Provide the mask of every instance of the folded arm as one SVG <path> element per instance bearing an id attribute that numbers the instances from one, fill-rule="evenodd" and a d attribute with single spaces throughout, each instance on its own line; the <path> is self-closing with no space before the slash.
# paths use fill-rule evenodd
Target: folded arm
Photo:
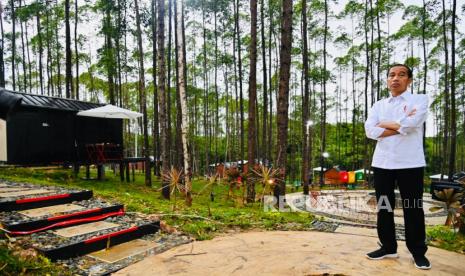
<path id="1" fill-rule="evenodd" d="M 379 106 L 377 102 L 371 109 L 368 115 L 368 117 L 365 123 L 365 128 L 366 136 L 371 139 L 375 140 L 379 140 L 381 138 L 399 134 L 396 130 L 389 129 L 385 127 L 380 126 L 379 124 L 379 120 L 378 116 L 379 110 L 378 111 Z"/>
<path id="2" fill-rule="evenodd" d="M 403 135 L 405 135 L 409 133 L 413 130 L 417 128 L 421 127 L 426 120 L 428 112 L 428 98 L 424 96 L 419 103 L 413 110 L 406 114 L 400 119 L 396 121 L 383 121 L 377 124 L 378 127 L 382 127 L 388 129 L 394 130 Z"/>

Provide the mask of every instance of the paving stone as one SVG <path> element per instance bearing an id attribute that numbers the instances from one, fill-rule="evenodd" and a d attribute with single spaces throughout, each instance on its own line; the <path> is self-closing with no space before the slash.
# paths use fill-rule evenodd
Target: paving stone
<path id="1" fill-rule="evenodd" d="M 440 216 L 438 217 L 425 217 L 425 224 L 428 225 L 442 225 L 446 222 L 447 216 Z"/>
<path id="2" fill-rule="evenodd" d="M 107 250 L 102 250 L 88 254 L 90 256 L 97 259 L 107 263 L 114 263 L 126 258 L 128 258 L 145 252 L 157 246 L 156 243 L 140 239 L 139 239 L 128 242 L 114 246 Z"/>
<path id="3" fill-rule="evenodd" d="M 306 199 L 302 192 L 285 195 L 288 202 L 294 204 L 297 209 L 306 210 L 317 215 L 335 219 L 366 224 L 371 224 L 376 223 L 377 218 L 376 203 L 374 196 L 374 190 L 349 191 L 329 190 L 320 192 L 317 196 Z M 443 206 L 442 202 L 432 200 L 430 195 L 425 193 L 423 200 L 423 207 L 427 225 L 434 225 L 443 224 L 446 218 L 446 214 L 443 209 L 432 212 L 430 208 L 436 206 Z M 394 215 L 395 223 L 399 225 L 404 225 L 403 212 L 401 207 L 394 208 Z M 306 202 L 309 206 L 305 205 Z"/>
<path id="4" fill-rule="evenodd" d="M 46 207 L 32 209 L 21 211 L 18 212 L 18 213 L 26 216 L 35 218 L 44 216 L 48 216 L 59 213 L 70 212 L 85 209 L 84 207 L 79 205 L 73 204 L 63 204 L 61 205 L 57 205 Z"/>
<path id="5" fill-rule="evenodd" d="M 69 238 L 72 237 L 86 234 L 102 230 L 119 227 L 118 226 L 120 225 L 117 224 L 104 221 L 99 221 L 97 222 L 89 223 L 81 225 L 70 227 L 65 228 L 54 231 L 54 233 L 60 236 Z"/>
<path id="6" fill-rule="evenodd" d="M 355 227 L 351 226 L 347 226 L 343 225 L 345 226 L 339 226 L 335 231 L 335 233 L 341 233 L 359 235 L 364 236 L 377 237 L 377 230 L 374 228 Z"/>
<path id="7" fill-rule="evenodd" d="M 25 190 L 13 192 L 10 192 L 0 193 L 0 197 L 13 197 L 30 195 L 43 194 L 52 192 L 51 190 L 41 189 L 35 189 L 31 190 Z"/>

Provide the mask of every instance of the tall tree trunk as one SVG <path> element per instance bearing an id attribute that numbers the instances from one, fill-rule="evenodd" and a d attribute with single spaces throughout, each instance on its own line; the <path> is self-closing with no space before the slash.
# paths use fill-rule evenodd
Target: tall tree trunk
<path id="1" fill-rule="evenodd" d="M 158 0 L 158 70 L 158 91 L 159 103 L 160 107 L 159 114 L 160 131 L 161 133 L 160 138 L 160 142 L 161 146 L 160 149 L 162 164 L 162 173 L 168 172 L 170 167 L 169 152 L 169 144 L 167 132 L 168 128 L 167 123 L 167 108 L 165 86 L 166 82 L 165 75 L 165 55 L 164 38 L 165 40 L 164 31 L 165 5 L 164 0 Z M 162 194 L 166 199 L 170 199 L 170 194 L 169 183 L 162 181 Z"/>
<path id="2" fill-rule="evenodd" d="M 237 26 L 234 22 L 233 33 L 233 40 L 232 38 L 233 46 L 233 53 L 234 87 L 234 102 L 235 106 L 234 119 L 233 127 L 234 127 L 233 131 L 232 148 L 231 161 L 235 161 L 237 159 L 237 155 L 238 149 L 237 151 L 238 133 L 238 120 L 239 116 L 238 91 L 238 73 L 236 53 L 237 46 L 236 39 Z M 236 0 L 232 1 L 233 5 L 234 15 L 234 20 L 236 20 Z"/>
<path id="3" fill-rule="evenodd" d="M 38 35 L 37 33 L 38 38 L 39 56 L 39 73 L 40 89 L 41 95 L 44 95 L 43 78 L 43 68 L 42 64 L 43 50 L 42 39 L 41 28 L 40 19 L 40 15 L 39 11 L 36 15 L 37 25 L 37 29 Z"/>
<path id="4" fill-rule="evenodd" d="M 177 163 L 172 161 L 174 161 L 174 156 L 172 150 L 173 145 L 172 141 L 171 112 L 172 108 L 171 107 L 171 83 L 172 79 L 171 74 L 172 56 L 171 52 L 172 44 L 172 0 L 168 0 L 168 35 L 167 58 L 167 77 L 166 81 L 167 89 L 166 101 L 167 107 L 167 129 L 168 127 L 167 134 L 167 140 L 169 145 L 168 152 L 170 160 L 170 164 Z"/>
<path id="5" fill-rule="evenodd" d="M 426 27 L 427 11 L 426 4 L 425 0 L 423 0 L 422 15 L 422 40 L 423 56 L 424 66 L 423 70 L 424 74 L 423 79 L 423 94 L 427 94 L 426 92 L 428 72 L 428 59 L 426 41 Z M 423 137 L 423 146 L 425 150 L 426 148 L 426 122 L 424 122 Z"/>
<path id="6" fill-rule="evenodd" d="M 60 45 L 58 33 L 58 20 L 55 20 L 55 33 L 56 53 L 57 73 L 57 80 L 58 96 L 60 97 L 64 96 L 62 94 L 61 75 L 61 70 Z M 29 62 L 29 70 L 30 70 L 29 74 L 31 75 L 31 66 Z M 32 87 L 32 81 L 30 76 L 30 84 Z M 27 28 L 26 30 L 26 39 L 27 37 Z M 28 62 L 29 60 L 29 55 L 28 57 Z"/>
<path id="7" fill-rule="evenodd" d="M 27 73 L 26 58 L 25 47 L 24 34 L 24 30 L 23 23 L 26 23 L 21 20 L 20 21 L 21 34 L 21 38 L 22 58 L 22 66 L 23 76 L 22 81 L 23 79 L 22 89 L 21 93 L 22 92 L 26 93 L 27 89 Z M 20 8 L 22 5 L 22 1 L 19 1 Z"/>
<path id="8" fill-rule="evenodd" d="M 371 93 L 371 105 L 375 104 L 376 99 L 374 89 L 374 71 L 373 67 L 374 55 L 374 29 L 373 8 L 373 0 L 369 0 L 370 10 L 369 9 L 370 27 L 371 27 L 370 34 L 370 64 L 369 62 L 370 70 L 370 75 L 371 83 L 370 87 Z"/>
<path id="9" fill-rule="evenodd" d="M 123 21 L 121 17 L 121 8 L 122 10 L 121 0 L 117 0 L 117 20 L 116 33 L 115 42 L 116 50 L 116 57 L 117 67 L 116 65 L 117 74 L 115 77 L 117 78 L 117 82 L 116 97 L 117 98 L 116 102 L 119 102 L 119 106 L 123 106 L 122 79 L 122 70 L 121 51 L 120 42 L 122 34 L 122 27 Z M 78 76 L 77 78 L 77 84 L 78 82 Z"/>
<path id="10" fill-rule="evenodd" d="M 26 20 L 25 25 L 25 38 L 26 44 L 27 62 L 27 67 L 28 73 L 27 72 L 28 79 L 27 77 L 29 93 L 32 93 L 32 71 L 30 57 L 29 41 L 28 36 L 28 24 Z"/>
<path id="11" fill-rule="evenodd" d="M 451 89 L 450 93 L 451 97 L 451 106 L 450 110 L 451 114 L 451 120 L 450 124 L 451 134 L 450 152 L 449 159 L 449 164 L 448 179 L 452 179 L 452 175 L 453 175 L 455 171 L 456 157 L 456 142 L 457 136 L 456 105 L 456 80 L 455 82 L 456 74 L 456 66 L 455 62 L 456 50 L 455 46 L 456 44 L 455 38 L 456 26 L 456 0 L 452 0 L 452 13 L 451 36 Z"/>
<path id="12" fill-rule="evenodd" d="M 53 81 L 52 82 L 53 77 L 52 68 L 51 44 L 50 25 L 49 20 L 50 18 L 49 13 L 49 9 L 47 6 L 45 14 L 46 13 L 45 23 L 46 29 L 47 57 L 46 63 L 47 77 L 47 95 L 49 96 L 54 94 Z"/>
<path id="13" fill-rule="evenodd" d="M 443 26 L 442 25 L 443 32 L 444 54 L 444 65 L 445 63 L 444 72 L 444 97 L 445 103 L 444 112 L 443 143 L 443 155 L 441 171 L 441 179 L 443 179 L 443 175 L 446 174 L 448 151 L 449 130 L 450 126 L 449 117 L 450 113 L 449 98 L 449 75 L 448 68 L 449 64 L 448 59 L 449 58 L 448 43 L 446 24 L 446 13 L 445 0 L 442 0 L 442 8 L 443 8 L 442 12 Z"/>
<path id="14" fill-rule="evenodd" d="M 303 70 L 304 86 L 302 106 L 302 134 L 303 138 L 302 145 L 302 158 L 303 162 L 302 163 L 301 180 L 303 184 L 304 194 L 307 195 L 309 194 L 309 174 L 308 176 L 309 168 L 309 144 L 310 130 L 311 124 L 307 123 L 309 119 L 309 96 L 308 61 L 307 21 L 307 0 L 302 0 L 302 10 L 301 14 L 302 22 L 302 35 L 303 49 L 302 54 Z"/>
<path id="15" fill-rule="evenodd" d="M 153 107 L 154 111 L 153 116 L 154 123 L 153 124 L 153 152 L 155 161 L 154 174 L 160 177 L 160 170 L 159 166 L 160 156 L 160 145 L 159 122 L 158 118 L 159 110 L 158 96 L 157 79 L 157 74 L 156 76 L 157 68 L 157 47 L 156 43 L 157 31 L 157 25 L 156 4 L 156 0 L 152 0 L 151 6 L 152 18 L 152 67 L 153 89 L 154 89 L 153 96 Z"/>
<path id="16" fill-rule="evenodd" d="M 262 160 L 264 161 L 269 159 L 267 153 L 267 138 L 268 108 L 268 83 L 267 76 L 266 53 L 265 27 L 264 13 L 265 5 L 264 0 L 261 0 L 260 4 L 261 34 L 261 40 L 262 62 L 263 88 L 263 117 L 262 122 L 263 126 L 262 133 L 262 150 L 261 148 L 262 156 Z M 266 162 L 263 164 L 267 165 Z M 271 45 L 268 46 L 271 47 Z"/>
<path id="17" fill-rule="evenodd" d="M 219 126 L 219 94 L 217 80 L 218 82 L 218 43 L 217 22 L 217 12 L 215 7 L 214 14 L 214 27 L 215 47 L 214 68 L 214 72 L 215 94 L 215 122 L 214 126 L 215 148 L 215 163 L 219 162 L 218 146 Z"/>
<path id="18" fill-rule="evenodd" d="M 427 17 L 426 4 L 425 0 L 423 0 L 423 4 L 421 16 L 421 41 L 423 48 L 423 94 L 426 94 L 426 86 L 428 82 L 428 58 L 426 46 L 426 21 Z"/>
<path id="19" fill-rule="evenodd" d="M 324 30 L 323 47 L 323 71 L 322 75 L 323 83 L 323 91 L 322 100 L 323 102 L 321 120 L 321 144 L 320 161 L 320 165 L 322 169 L 320 175 L 320 185 L 324 185 L 323 167 L 324 169 L 324 158 L 323 154 L 326 149 L 326 114 L 327 110 L 326 87 L 327 78 L 330 76 L 327 76 L 327 52 L 326 48 L 328 32 L 328 5 L 327 0 L 325 0 L 324 4 L 325 12 Z"/>
<path id="20" fill-rule="evenodd" d="M 382 37 L 381 38 L 380 18 L 380 13 L 379 0 L 377 0 L 376 3 L 376 11 L 377 31 L 377 62 L 376 66 L 377 72 L 376 78 L 377 77 L 376 87 L 377 93 L 377 100 L 381 99 L 381 81 L 380 77 L 381 65 L 381 54 L 382 45 L 381 41 Z"/>
<path id="21" fill-rule="evenodd" d="M 73 87 L 72 76 L 72 64 L 71 41 L 70 18 L 70 0 L 65 0 L 65 34 L 66 40 L 65 44 L 66 50 L 66 98 L 69 98 L 74 97 L 73 91 L 74 91 Z"/>
<path id="22" fill-rule="evenodd" d="M 191 173 L 189 151 L 188 144 L 189 122 L 186 93 L 186 61 L 184 48 L 185 44 L 183 34 L 184 25 L 183 6 L 183 0 L 179 0 L 176 4 L 176 20 L 182 20 L 176 24 L 177 31 L 176 33 L 178 42 L 176 46 L 177 50 L 178 78 L 177 77 L 181 104 L 182 122 L 181 126 L 182 132 L 182 137 L 184 172 L 184 177 L 186 193 L 186 205 L 191 207 L 192 201 L 191 191 L 192 189 L 192 185 L 190 177 Z"/>
<path id="23" fill-rule="evenodd" d="M 75 17 L 74 19 L 75 23 L 74 28 L 74 36 L 75 56 L 75 62 L 76 78 L 75 99 L 79 100 L 80 99 L 79 90 L 79 61 L 78 42 L 78 31 L 77 33 L 78 27 L 78 17 L 79 13 L 78 6 L 78 1 L 74 0 Z"/>
<path id="24" fill-rule="evenodd" d="M 144 54 L 142 44 L 142 33 L 140 25 L 140 18 L 139 11 L 138 0 L 135 0 L 135 5 L 137 32 L 137 37 L 139 56 L 139 93 L 141 102 L 143 117 L 143 124 L 144 146 L 145 168 L 145 185 L 151 188 L 151 171 L 148 134 L 148 127 L 147 108 L 145 86 L 145 81 L 144 58 Z"/>
<path id="25" fill-rule="evenodd" d="M 292 0 L 283 0 L 282 4 L 281 29 L 280 65 L 279 82 L 277 121 L 277 157 L 276 159 L 277 167 L 280 171 L 280 178 L 275 190 L 275 195 L 285 195 L 285 182 L 287 158 L 288 118 L 289 96 L 289 85 L 291 61 L 292 37 Z"/>
<path id="26" fill-rule="evenodd" d="M 352 53 L 351 59 L 352 67 L 352 75 L 351 79 L 352 85 L 352 149 L 351 153 L 352 157 L 352 169 L 357 169 L 356 158 L 358 152 L 357 151 L 357 145 L 356 141 L 357 136 L 356 125 L 357 104 L 356 85 L 356 66 L 355 53 Z M 352 18 L 352 32 L 351 47 L 354 47 L 354 23 Z"/>
<path id="27" fill-rule="evenodd" d="M 255 162 L 256 139 L 255 135 L 256 111 L 255 105 L 256 101 L 256 95 L 257 85 L 256 81 L 257 59 L 257 0 L 250 0 L 251 22 L 251 40 L 249 48 L 250 63 L 249 78 L 249 88 L 248 95 L 249 93 L 248 111 L 248 169 L 249 175 L 247 183 L 247 202 L 254 202 L 255 198 L 255 184 L 252 179 L 253 172 L 252 172 Z"/>
<path id="28" fill-rule="evenodd" d="M 209 133 L 208 129 L 209 103 L 208 79 L 207 64 L 207 47 L 206 42 L 207 44 L 206 25 L 206 14 L 205 16 L 206 11 L 205 1 L 202 2 L 202 18 L 203 40 L 203 75 L 204 95 L 203 106 L 204 104 L 203 121 L 205 145 L 205 174 L 209 174 L 210 152 L 211 145 L 208 142 Z"/>
<path id="29" fill-rule="evenodd" d="M 178 80 L 179 76 L 178 71 L 179 73 L 178 53 L 177 49 L 178 41 L 178 28 L 177 24 L 179 24 L 179 19 L 177 16 L 177 2 L 178 1 L 174 0 L 174 28 L 175 50 L 175 74 L 176 84 L 175 82 L 176 87 L 175 91 L 176 107 L 176 116 L 175 139 L 175 156 L 174 160 L 177 168 L 182 168 L 183 160 L 182 132 L 181 127 L 182 121 L 181 106 L 181 102 L 179 90 L 179 82 Z"/>
<path id="30" fill-rule="evenodd" d="M 368 115 L 368 108 L 369 110 L 368 103 L 368 84 L 370 72 L 370 63 L 371 65 L 370 56 L 370 52 L 368 38 L 368 0 L 366 0 L 365 3 L 364 25 L 365 41 L 366 66 L 365 72 L 365 76 L 364 97 L 365 103 L 364 116 L 364 120 L 366 120 Z M 368 163 L 369 165 L 368 158 L 368 146 L 369 142 L 368 138 L 365 137 L 364 150 L 364 168 L 368 168 Z M 363 174 L 366 175 L 368 174 Z"/>
<path id="31" fill-rule="evenodd" d="M 273 91 L 272 64 L 272 34 L 274 33 L 273 14 L 273 10 L 269 2 L 268 13 L 269 11 L 269 23 L 270 23 L 268 36 L 268 60 L 269 70 L 268 74 L 269 86 L 269 114 L 268 137 L 268 141 L 267 143 L 268 147 L 267 151 L 267 155 L 269 159 L 269 164 L 271 165 L 273 158 L 272 154 L 273 134 Z"/>
<path id="32" fill-rule="evenodd" d="M 240 153 L 241 151 L 240 157 L 241 163 L 244 158 L 245 147 L 244 138 L 245 131 L 244 126 L 244 107 L 243 100 L 242 77 L 242 64 L 241 49 L 240 24 L 239 12 L 240 8 L 240 0 L 237 0 L 236 5 L 235 18 L 236 30 L 238 53 L 238 62 L 239 82 L 239 86 L 240 108 L 240 136 L 241 134 L 240 141 Z M 244 166 L 241 167 L 244 169 Z"/>
<path id="33" fill-rule="evenodd" d="M 14 4 L 15 0 L 11 0 L 11 13 L 12 27 L 11 50 L 12 54 L 11 58 L 12 74 L 12 84 L 13 90 L 16 90 L 16 71 L 15 73 L 16 66 L 15 62 L 16 58 L 16 12 Z"/>
<path id="34" fill-rule="evenodd" d="M 5 73 L 4 54 L 4 39 L 5 37 L 3 23 L 3 7 L 1 3 L 0 4 L 0 30 L 1 34 L 0 51 L 0 87 L 5 87 Z"/>
<path id="35" fill-rule="evenodd" d="M 234 116 L 231 116 L 230 111 L 230 94 L 229 87 L 230 83 L 229 74 L 228 67 L 229 69 L 229 63 L 223 62 L 224 69 L 223 70 L 223 75 L 225 82 L 225 133 L 226 137 L 225 146 L 225 157 L 224 161 L 234 161 L 231 156 L 232 150 L 231 151 L 232 146 L 230 146 L 231 136 L 232 120 L 234 120 Z M 222 55 L 226 55 L 228 53 L 226 39 L 222 36 L 223 47 L 223 51 Z M 222 29 L 226 31 L 225 21 L 226 20 L 222 20 Z"/>
<path id="36" fill-rule="evenodd" d="M 108 80 L 108 86 L 109 92 L 110 104 L 116 105 L 115 92 L 114 78 L 115 76 L 114 71 L 115 73 L 114 63 L 112 35 L 113 30 L 111 20 L 111 4 L 113 3 L 107 2 L 105 9 L 105 23 L 106 27 L 105 34 L 105 54 L 107 55 L 106 60 L 106 68 Z"/>

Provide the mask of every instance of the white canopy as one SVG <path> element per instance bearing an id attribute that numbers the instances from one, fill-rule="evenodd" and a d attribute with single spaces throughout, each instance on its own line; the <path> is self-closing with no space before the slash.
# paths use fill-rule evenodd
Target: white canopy
<path id="1" fill-rule="evenodd" d="M 313 171 L 321 172 L 321 167 L 315 167 L 317 168 L 313 168 Z M 326 171 L 326 168 L 323 168 L 323 171 Z"/>
<path id="2" fill-rule="evenodd" d="M 103 118 L 126 119 L 135 119 L 140 117 L 144 115 L 141 113 L 129 110 L 112 105 L 109 104 L 104 106 L 96 108 L 78 112 L 77 115 L 79 116 L 83 116 Z"/>

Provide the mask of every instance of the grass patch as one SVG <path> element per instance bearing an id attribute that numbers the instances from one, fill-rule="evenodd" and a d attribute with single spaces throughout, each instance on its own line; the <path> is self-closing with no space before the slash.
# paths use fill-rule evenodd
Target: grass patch
<path id="1" fill-rule="evenodd" d="M 120 182 L 119 175 L 115 174 L 111 170 L 107 170 L 105 180 L 101 181 L 91 180 L 83 180 L 84 175 L 83 171 L 75 178 L 71 169 L 57 168 L 0 168 L 0 178 L 13 181 L 93 190 L 95 196 L 103 198 L 109 201 L 119 202 L 125 205 L 128 212 L 139 212 L 147 214 L 159 214 L 170 225 L 200 240 L 210 239 L 217 234 L 233 229 L 239 231 L 257 228 L 271 230 L 303 230 L 309 228 L 314 217 L 311 213 L 285 212 L 265 212 L 259 203 L 243 204 L 242 200 L 243 188 L 234 188 L 231 194 L 228 193 L 229 187 L 225 181 L 219 181 L 211 187 L 207 187 L 209 181 L 201 177 L 193 179 L 193 203 L 191 207 L 185 206 L 183 195 L 178 195 L 175 205 L 173 198 L 169 200 L 163 199 L 160 191 L 161 179 L 153 178 L 152 188 L 144 185 L 144 176 L 142 172 L 136 172 L 134 182 Z M 261 193 L 261 187 L 257 186 L 257 195 Z M 90 172 L 95 175 L 95 171 Z"/>
<path id="2" fill-rule="evenodd" d="M 244 191 L 240 188 L 234 188 L 230 194 L 229 188 L 225 182 L 220 182 L 208 187 L 208 180 L 199 178 L 193 180 L 193 203 L 191 207 L 186 207 L 183 195 L 178 195 L 175 204 L 173 195 L 171 200 L 163 199 L 160 190 L 161 184 L 160 179 L 154 178 L 152 187 L 145 186 L 142 172 L 136 173 L 134 182 L 120 182 L 120 178 L 110 170 L 106 171 L 105 181 L 83 180 L 84 172 L 75 177 L 71 169 L 57 168 L 8 168 L 2 167 L 0 171 L 0 179 L 21 182 L 63 187 L 93 190 L 95 196 L 106 200 L 125 204 L 127 212 L 139 212 L 147 214 L 157 214 L 169 225 L 200 240 L 212 239 L 216 235 L 230 231 L 243 231 L 252 229 L 283 230 L 302 230 L 310 228 L 310 223 L 314 220 L 314 216 L 309 213 L 264 212 L 263 208 L 259 203 L 243 204 L 241 197 Z M 53 275 L 66 275 L 65 273 L 55 272 L 61 268 L 51 263 L 46 259 L 37 255 L 25 260 L 15 256 L 16 252 L 22 252 L 19 247 L 14 249 L 3 246 L 0 250 L 0 264 L 5 266 L 0 274 L 11 275 L 45 275 L 49 272 Z M 257 195 L 262 191 L 257 186 Z M 97 173 L 92 171 L 93 176 Z"/>
<path id="3" fill-rule="evenodd" d="M 440 226 L 427 227 L 427 239 L 430 245 L 454 252 L 465 254 L 465 235 L 455 231 L 449 227 L 440 225 Z"/>
<path id="4" fill-rule="evenodd" d="M 8 240 L 0 240 L 0 275 L 14 276 L 21 275 L 72 275 L 72 273 L 64 268 L 53 263 L 48 259 L 39 255 L 34 249 L 23 249 L 13 244 L 8 242 Z"/>

